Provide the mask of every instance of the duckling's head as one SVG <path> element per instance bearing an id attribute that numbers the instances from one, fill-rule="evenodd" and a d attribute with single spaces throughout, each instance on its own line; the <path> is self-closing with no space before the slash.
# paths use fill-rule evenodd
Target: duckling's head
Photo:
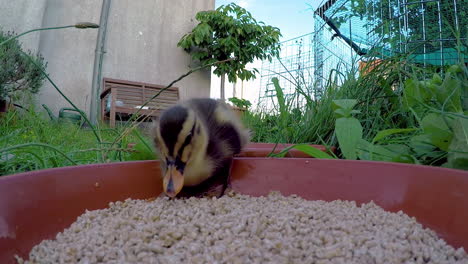
<path id="1" fill-rule="evenodd" d="M 161 114 L 156 130 L 155 137 L 155 143 L 159 151 L 161 162 L 161 166 L 163 174 L 163 188 L 165 193 L 171 197 L 175 197 L 181 190 L 184 185 L 184 172 L 196 155 L 199 155 L 206 152 L 208 141 L 206 134 L 200 122 L 196 115 L 195 111 L 182 105 L 177 105 L 168 109 Z"/>

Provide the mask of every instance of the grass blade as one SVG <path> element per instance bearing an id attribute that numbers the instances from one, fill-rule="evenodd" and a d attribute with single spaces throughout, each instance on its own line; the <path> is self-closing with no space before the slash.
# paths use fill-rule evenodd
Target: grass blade
<path id="1" fill-rule="evenodd" d="M 311 157 L 323 159 L 334 159 L 334 158 L 321 150 L 306 144 L 300 144 L 298 145 L 294 145 L 293 148 L 305 153 L 311 156 Z"/>

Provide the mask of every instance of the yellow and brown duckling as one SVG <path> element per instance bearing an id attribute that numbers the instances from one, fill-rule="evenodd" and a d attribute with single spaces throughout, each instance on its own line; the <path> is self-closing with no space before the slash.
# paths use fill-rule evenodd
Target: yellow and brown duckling
<path id="1" fill-rule="evenodd" d="M 165 194 L 171 197 L 175 197 L 184 189 L 186 195 L 195 195 L 217 182 L 221 182 L 223 187 L 219 196 L 223 195 L 228 185 L 231 164 L 233 156 L 240 153 L 242 149 L 249 141 L 250 133 L 244 127 L 236 114 L 224 102 L 207 98 L 198 98 L 184 101 L 162 112 L 156 124 L 154 141 L 159 153 L 163 178 L 163 187 Z"/>

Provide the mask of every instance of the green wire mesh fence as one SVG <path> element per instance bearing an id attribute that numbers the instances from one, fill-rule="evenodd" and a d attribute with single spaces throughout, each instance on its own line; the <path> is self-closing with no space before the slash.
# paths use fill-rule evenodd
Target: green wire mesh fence
<path id="1" fill-rule="evenodd" d="M 359 61 L 380 60 L 404 54 L 410 62 L 423 66 L 433 66 L 438 67 L 466 61 L 468 50 L 468 0 L 325 0 L 314 12 L 314 32 L 282 43 L 282 52 L 279 59 L 269 63 L 263 62 L 261 73 L 261 87 L 259 97 L 259 103 L 267 105 L 274 105 L 275 92 L 271 82 L 272 77 L 277 76 L 286 95 L 292 98 L 296 96 L 299 105 L 304 102 L 296 90 L 297 84 L 283 77 L 299 76 L 303 83 L 299 86 L 312 98 L 319 97 L 333 74 L 336 70 L 344 72 L 353 68 L 359 68 Z"/>

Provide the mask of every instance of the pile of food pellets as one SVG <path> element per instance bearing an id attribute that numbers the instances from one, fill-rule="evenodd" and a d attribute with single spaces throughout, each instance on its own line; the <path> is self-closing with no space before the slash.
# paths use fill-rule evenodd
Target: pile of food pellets
<path id="1" fill-rule="evenodd" d="M 265 197 L 252 197 L 231 192 L 220 198 L 195 198 L 171 200 L 163 197 L 150 201 L 129 199 L 123 202 L 110 203 L 108 208 L 85 212 L 69 228 L 58 234 L 54 240 L 44 240 L 31 250 L 28 262 L 17 257 L 18 263 L 318 263 L 357 263 L 361 264 L 372 263 L 468 263 L 468 256 L 462 248 L 454 249 L 432 231 L 424 228 L 414 219 L 401 212 L 395 213 L 386 212 L 372 202 L 358 206 L 352 201 L 308 201 L 296 196 L 285 197 L 278 193 L 272 193 Z"/>

